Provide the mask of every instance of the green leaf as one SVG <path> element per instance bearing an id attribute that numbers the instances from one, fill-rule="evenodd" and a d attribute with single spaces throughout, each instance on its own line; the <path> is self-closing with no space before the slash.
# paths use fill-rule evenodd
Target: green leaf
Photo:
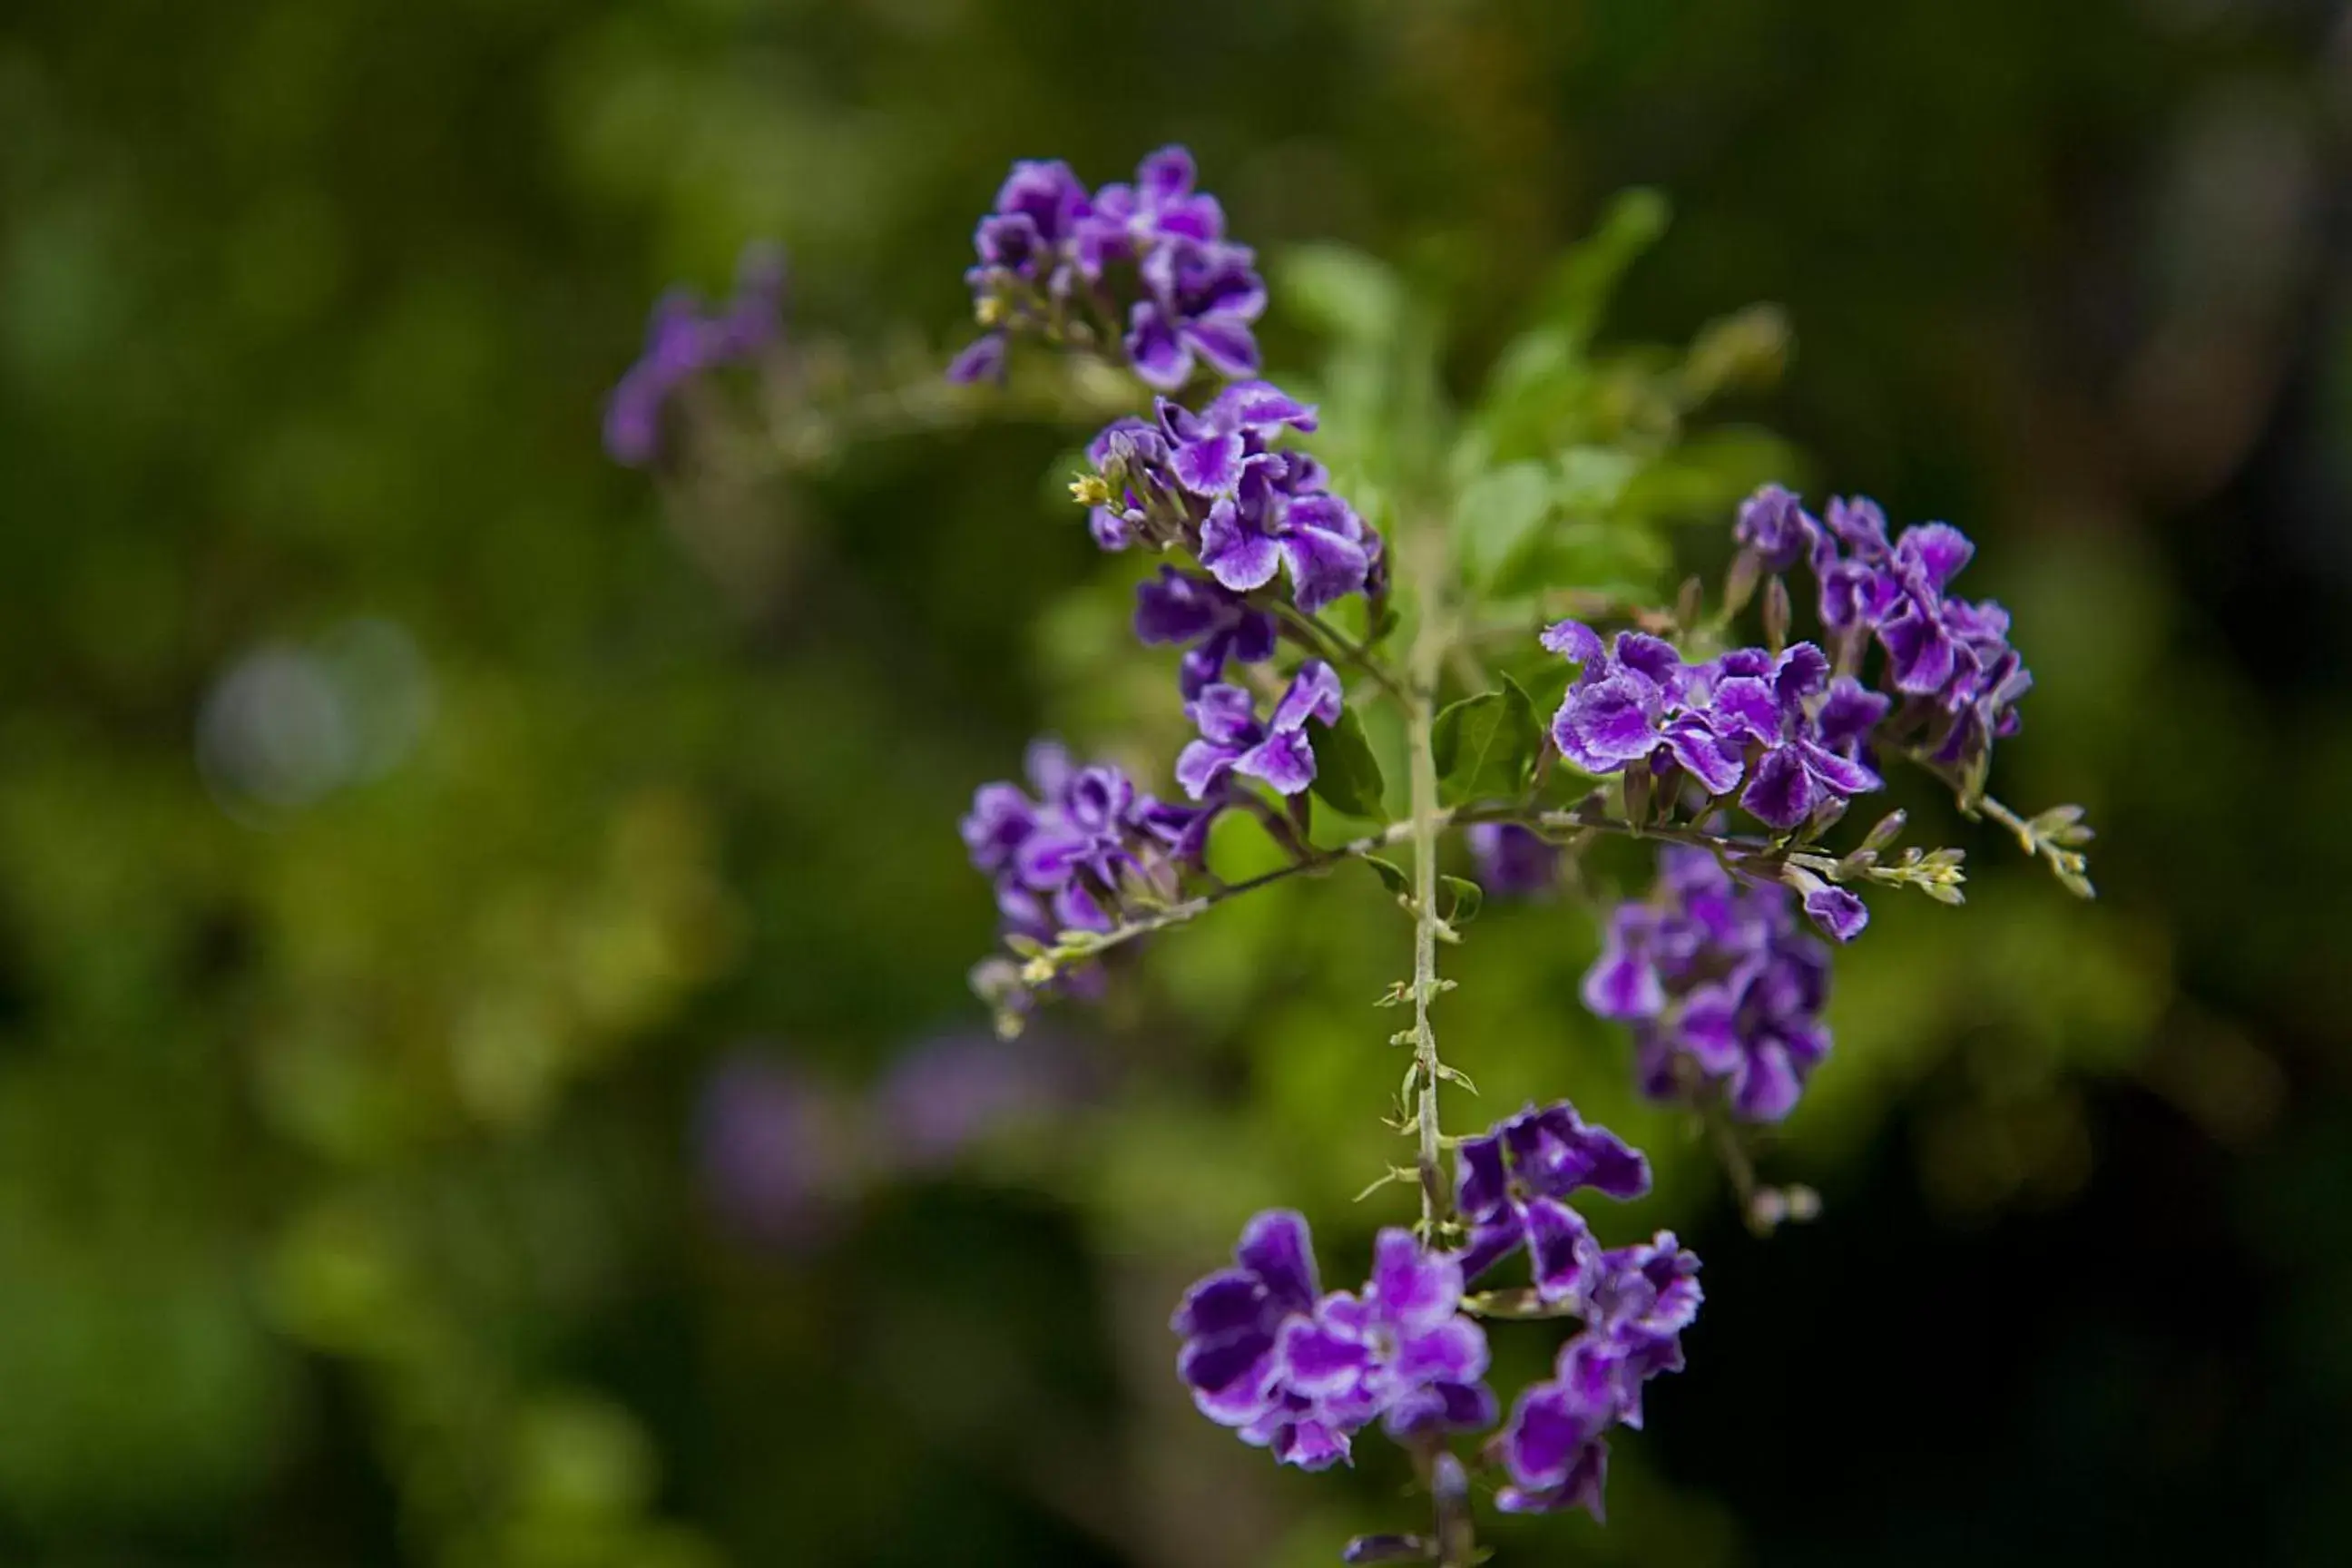
<path id="1" fill-rule="evenodd" d="M 1452 904 L 1444 917 L 1448 924 L 1458 929 L 1475 919 L 1483 904 L 1483 889 L 1476 882 L 1453 875 L 1440 875 L 1440 882 L 1452 896 Z"/>
<path id="2" fill-rule="evenodd" d="M 1406 873 L 1395 864 L 1379 857 L 1367 855 L 1360 858 L 1380 879 L 1388 890 L 1401 897 L 1411 898 L 1412 885 Z"/>
<path id="3" fill-rule="evenodd" d="M 1620 499 L 1623 513 L 1666 521 L 1689 521 L 1724 528 L 1738 500 L 1767 480 L 1798 484 L 1802 477 L 1801 461 L 1788 443 L 1768 432 L 1752 427 L 1721 426 L 1694 434 L 1632 478 Z"/>
<path id="4" fill-rule="evenodd" d="M 1314 327 L 1335 339 L 1359 344 L 1383 344 L 1394 339 L 1406 300 L 1405 289 L 1394 272 L 1375 258 L 1343 246 L 1325 244 L 1297 247 L 1282 254 L 1276 261 L 1276 296 Z"/>
<path id="5" fill-rule="evenodd" d="M 1316 763 L 1316 774 L 1311 785 L 1312 793 L 1339 812 L 1355 817 L 1384 819 L 1382 773 L 1354 709 L 1344 709 L 1338 725 L 1309 727 L 1309 739 Z"/>
<path id="6" fill-rule="evenodd" d="M 1464 579 L 1475 587 L 1491 583 L 1525 548 L 1552 508 L 1555 486 L 1552 474 L 1538 462 L 1519 462 L 1481 474 L 1458 494 L 1454 510 L 1452 542 Z"/>
<path id="7" fill-rule="evenodd" d="M 1557 461 L 1556 496 L 1561 508 L 1571 514 L 1588 517 L 1608 513 L 1617 506 L 1629 485 L 1643 469 L 1640 459 L 1629 452 L 1612 447 L 1578 446 L 1562 452 Z"/>
<path id="8" fill-rule="evenodd" d="M 1590 341 L 1626 270 L 1665 232 L 1671 210 L 1664 197 L 1654 190 L 1636 188 L 1620 193 L 1611 203 L 1593 235 L 1570 248 L 1557 267 L 1544 291 L 1541 316 L 1546 322 L 1564 330 L 1578 345 Z"/>
<path id="9" fill-rule="evenodd" d="M 1543 736 L 1531 701 L 1517 683 L 1507 682 L 1504 690 L 1491 691 L 1452 704 L 1437 716 L 1432 735 L 1433 758 L 1447 797 L 1453 801 L 1516 797 L 1524 789 L 1528 771 L 1539 749 Z"/>
<path id="10" fill-rule="evenodd" d="M 1672 559 L 1671 551 L 1654 528 L 1639 521 L 1566 523 L 1550 528 L 1494 587 L 1498 598 L 1506 600 L 1549 588 L 1572 587 L 1637 600 L 1654 600 Z"/>

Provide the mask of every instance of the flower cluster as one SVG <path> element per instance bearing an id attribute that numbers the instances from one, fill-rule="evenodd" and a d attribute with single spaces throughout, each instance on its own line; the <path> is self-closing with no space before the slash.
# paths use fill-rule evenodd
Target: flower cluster
<path id="1" fill-rule="evenodd" d="M 1076 492 L 1090 504 L 1090 530 L 1103 548 L 1183 549 L 1193 554 L 1217 584 L 1235 595 L 1264 588 L 1286 570 L 1298 609 L 1313 614 L 1345 595 L 1380 587 L 1383 542 L 1345 501 L 1329 490 L 1328 470 L 1306 454 L 1273 446 L 1286 431 L 1313 431 L 1316 413 L 1263 380 L 1229 384 L 1198 414 L 1162 397 L 1155 422 L 1126 417 L 1104 428 L 1087 449 L 1097 473 L 1078 482 Z"/>
<path id="2" fill-rule="evenodd" d="M 1829 949 L 1796 926 L 1790 889 L 1778 885 L 1743 886 L 1706 850 L 1672 846 L 1662 851 L 1656 888 L 1650 900 L 1621 904 L 1610 917 L 1603 952 L 1583 978 L 1582 999 L 1597 1016 L 1634 1025 L 1638 1074 L 1646 1092 L 1664 1100 L 1719 1093 L 1736 1115 L 1748 1121 L 1778 1121 L 1794 1108 L 1809 1075 L 1828 1054 L 1832 1037 L 1819 1017 L 1829 990 Z M 1862 905 L 1841 889 L 1828 888 L 1813 898 L 1851 901 L 1851 910 L 1815 913 L 1818 920 L 1859 925 Z"/>
<path id="3" fill-rule="evenodd" d="M 1890 542 L 1885 512 L 1864 498 L 1833 500 L 1818 520 L 1787 489 L 1770 484 L 1742 505 L 1734 530 L 1749 572 L 1784 573 L 1802 562 L 1817 579 L 1819 618 L 1841 673 L 1857 674 L 1872 640 L 1885 655 L 1881 678 L 1892 709 L 1883 736 L 1965 776 L 1981 775 L 1993 741 L 2014 732 L 2020 721 L 2015 704 L 2032 689 L 2032 676 L 2009 641 L 2009 613 L 1993 600 L 1971 602 L 1947 594 L 1949 584 L 1973 556 L 1975 547 L 1962 531 L 1940 521 L 1910 526 Z"/>
<path id="4" fill-rule="evenodd" d="M 1663 1230 L 1649 1243 L 1612 1250 L 1598 1257 L 1579 1302 L 1584 1327 L 1558 1352 L 1554 1379 L 1529 1386 L 1516 1400 L 1508 1424 L 1492 1447 L 1513 1481 L 1497 1494 L 1497 1506 L 1507 1512 L 1542 1512 L 1580 1506 L 1601 1519 L 1609 1429 L 1621 1424 L 1639 1430 L 1643 1423 L 1643 1389 L 1649 1378 L 1683 1368 L 1680 1333 L 1695 1321 L 1703 1298 L 1696 1278 L 1700 1260 Z"/>
<path id="5" fill-rule="evenodd" d="M 1491 1427 L 1497 1404 L 1482 1381 L 1488 1354 L 1483 1330 L 1465 1310 L 1464 1283 L 1525 1246 L 1546 1315 L 1575 1315 L 1582 1326 L 1559 1354 L 1556 1378 L 1524 1390 L 1489 1450 L 1511 1479 L 1498 1500 L 1507 1510 L 1528 1512 L 1580 1505 L 1599 1515 L 1608 1428 L 1642 1424 L 1642 1388 L 1650 1377 L 1682 1367 L 1680 1335 L 1700 1306 L 1696 1258 L 1663 1232 L 1650 1243 L 1603 1251 L 1566 1197 L 1586 1188 L 1624 1200 L 1648 1191 L 1648 1163 L 1607 1130 L 1588 1126 L 1566 1102 L 1527 1110 L 1461 1145 L 1459 1207 L 1471 1238 L 1459 1255 L 1426 1249 L 1402 1228 L 1380 1234 L 1371 1279 L 1360 1293 L 1319 1294 L 1306 1221 L 1287 1210 L 1261 1214 L 1245 1228 L 1232 1268 L 1208 1276 L 1189 1291 L 1171 1324 L 1181 1340 L 1178 1368 L 1203 1413 L 1286 1462 L 1315 1470 L 1350 1458 L 1350 1436 L 1376 1418 L 1398 1439 Z"/>
<path id="6" fill-rule="evenodd" d="M 1351 1436 L 1377 1418 L 1393 1437 L 1484 1428 L 1495 1421 L 1496 1403 L 1482 1381 L 1489 1357 L 1484 1330 L 1461 1311 L 1463 1272 L 1458 1259 L 1423 1249 L 1410 1232 L 1393 1227 L 1380 1233 L 1371 1274 L 1361 1292 L 1320 1293 L 1307 1221 L 1291 1211 L 1271 1211 L 1251 1220 L 1236 1249 L 1234 1267 L 1205 1277 L 1188 1292 L 1171 1322 L 1183 1342 L 1177 1365 L 1202 1412 L 1285 1462 L 1317 1470 L 1350 1458 Z"/>
<path id="7" fill-rule="evenodd" d="M 2000 605 L 1949 595 L 1974 547 L 1941 522 L 1891 533 L 1874 502 L 1836 500 L 1819 519 L 1788 489 L 1766 485 L 1739 507 L 1720 616 L 1705 619 L 1696 580 L 1668 611 L 1553 584 L 1638 630 L 1557 622 L 1538 642 L 1574 665 L 1548 733 L 1511 663 L 1528 658 L 1521 600 L 1486 602 L 1467 556 L 1436 549 L 1443 496 L 1473 497 L 1505 472 L 1481 443 L 1457 443 L 1436 472 L 1418 472 L 1418 440 L 1378 424 L 1341 432 L 1343 448 L 1399 454 L 1392 489 L 1415 497 L 1410 605 L 1390 605 L 1391 550 L 1303 447 L 1320 415 L 1257 374 L 1265 286 L 1181 147 L 1147 156 L 1133 180 L 1088 190 L 1063 162 L 1018 163 L 977 227 L 968 281 L 983 333 L 947 370 L 956 383 L 1002 380 L 1016 338 L 1126 363 L 1140 382 L 1071 487 L 1098 547 L 1169 556 L 1137 584 L 1132 629 L 1141 644 L 1177 650 L 1177 685 L 1194 733 L 1171 763 L 1178 800 L 1155 799 L 1118 768 L 1033 743 L 1024 784 L 983 784 L 961 826 L 973 864 L 992 881 L 1007 949 L 972 972 L 1009 1037 L 1042 994 L 1097 991 L 1110 954 L 1275 882 L 1361 860 L 1413 921 L 1412 972 L 1379 998 L 1412 1015 L 1390 1041 L 1412 1047 L 1394 1124 L 1417 1149 L 1383 1176 L 1418 1188 L 1419 1227 L 1381 1229 L 1361 1289 L 1323 1291 L 1304 1217 L 1278 1209 L 1248 1223 L 1230 1267 L 1197 1282 L 1174 1313 L 1179 1373 L 1202 1412 L 1285 1463 L 1316 1470 L 1350 1460 L 1354 1437 L 1376 1423 L 1411 1450 L 1433 1510 L 1430 1533 L 1358 1536 L 1347 1562 L 1478 1562 L 1467 1462 L 1482 1464 L 1506 1511 L 1601 1510 L 1610 1433 L 1643 1425 L 1645 1384 L 1683 1365 L 1682 1334 L 1699 1311 L 1698 1260 L 1664 1230 L 1644 1244 L 1604 1248 L 1576 1198 L 1639 1199 L 1653 1182 L 1646 1156 L 1565 1102 L 1528 1106 L 1477 1136 L 1447 1135 L 1440 1086 L 1468 1081 L 1440 1056 L 1432 1005 L 1457 984 L 1438 963 L 1487 898 L 1582 889 L 1586 847 L 1606 834 L 1664 842 L 1654 887 L 1613 909 L 1581 994 L 1593 1014 L 1631 1025 L 1642 1089 L 1705 1114 L 1753 1230 L 1816 1210 L 1808 1189 L 1759 1186 L 1738 1126 L 1788 1117 L 1832 1044 L 1822 1019 L 1832 949 L 1803 924 L 1845 942 L 1869 920 L 1856 887 L 1907 887 L 1959 903 L 1961 851 L 1904 847 L 1898 810 L 1843 852 L 1824 839 L 1889 761 L 1922 766 L 1956 789 L 1963 814 L 1997 821 L 2079 896 L 2091 897 L 2078 806 L 2021 816 L 1984 792 L 1990 754 L 2031 685 Z M 780 1238 L 841 1204 L 844 1173 L 934 1168 L 989 1126 L 1060 1092 L 1003 1054 L 963 1045 L 912 1058 L 865 1103 L 760 1071 L 716 1081 L 705 1135 L 714 1187 Z M 607 412 L 606 444 L 624 463 L 658 458 L 666 405 L 689 379 L 774 342 L 782 269 L 755 251 L 733 301 L 714 315 L 686 295 L 667 297 Z M 1487 1319 L 1577 1320 L 1548 1377 L 1502 1402 L 1488 1386 Z M 1234 809 L 1256 818 L 1280 860 L 1230 879 L 1206 866 L 1211 826 Z M 1817 584 L 1818 640 L 1791 642 L 1789 574 L 1803 566 Z M 1762 585 L 1762 646 L 1727 647 L 1723 633 Z M 1443 872 L 1442 841 L 1465 834 L 1476 881 Z M 1306 796 L 1370 827 L 1343 844 Z M 1519 533 L 1570 510 L 1540 489 Z M 1527 1284 L 1473 1285 L 1524 1253 Z M 1365 723 L 1375 689 L 1395 704 L 1396 727 Z M 1410 813 L 1391 816 L 1400 742 Z M 1351 715 L 1337 666 L 1366 678 Z M 887 1151 L 843 1151 L 843 1127 Z M 1489 1434 L 1475 1460 L 1460 1434 Z"/>
<path id="8" fill-rule="evenodd" d="M 1229 800 L 1223 792 L 1211 788 L 1195 795 L 1203 804 L 1187 808 L 1139 794 L 1123 771 L 1106 763 L 1080 767 L 1058 743 L 1040 741 L 1029 748 L 1026 771 L 1034 797 L 1013 783 L 981 785 L 961 829 L 974 866 L 995 879 L 997 901 L 1007 931 L 1046 942 L 1062 931 L 1108 931 L 1126 900 L 1137 892 L 1162 900 L 1174 896 L 1179 872 L 1200 860 L 1211 822 Z"/>
<path id="9" fill-rule="evenodd" d="M 1101 349 L 1116 340 L 1139 377 L 1164 392 L 1183 387 L 1199 363 L 1225 377 L 1253 374 L 1259 362 L 1252 324 L 1264 310 L 1266 294 L 1251 249 L 1226 240 L 1223 210 L 1215 197 L 1194 191 L 1194 163 L 1185 148 L 1171 146 L 1145 157 L 1132 184 L 1112 183 L 1090 193 L 1062 161 L 1018 163 L 973 237 L 978 262 L 966 273 L 978 319 L 988 331 L 957 358 L 950 375 L 962 383 L 1001 377 L 1012 337 L 1025 335 Z"/>
<path id="10" fill-rule="evenodd" d="M 1814 644 L 1800 643 L 1775 656 L 1760 648 L 1738 648 L 1700 665 L 1687 665 L 1673 644 L 1637 632 L 1622 632 L 1611 646 L 1580 622 L 1564 620 L 1543 633 L 1543 646 L 1580 667 L 1552 722 L 1552 739 L 1567 761 L 1588 773 L 1603 776 L 1640 763 L 1658 784 L 1669 812 L 1689 791 L 1696 792 L 1696 815 L 1737 790 L 1739 806 L 1770 827 L 1787 831 L 1842 807 L 1848 797 L 1882 787 L 1882 780 L 1861 758 L 1864 743 L 1890 704 L 1849 677 L 1831 678 L 1830 660 Z"/>
<path id="11" fill-rule="evenodd" d="M 1180 647 L 1178 683 L 1197 734 L 1176 759 L 1174 775 L 1191 807 L 1141 796 L 1116 769 L 1074 769 L 1055 748 L 1032 752 L 1033 795 L 1009 784 L 983 786 L 963 827 L 975 865 L 994 878 L 1008 939 L 1050 948 L 1075 934 L 1114 932 L 1138 900 L 1161 909 L 1180 896 L 1186 873 L 1199 871 L 1210 826 L 1223 809 L 1241 805 L 1269 819 L 1316 782 L 1315 732 L 1341 721 L 1345 694 L 1336 671 L 1319 657 L 1303 659 L 1264 716 L 1253 688 L 1228 680 L 1232 669 L 1270 663 L 1280 650 L 1285 614 L 1307 617 L 1342 595 L 1378 588 L 1382 542 L 1328 487 L 1323 467 L 1280 439 L 1316 428 L 1316 411 L 1260 379 L 1229 381 L 1195 407 L 1161 395 L 1150 419 L 1121 418 L 1097 433 L 1087 450 L 1094 470 L 1073 486 L 1101 547 L 1181 552 L 1192 567 L 1170 563 L 1138 585 L 1133 627 L 1142 644 Z M 1124 266 L 1147 288 L 1129 316 L 1129 353 L 1142 379 L 1166 391 L 1189 382 L 1193 353 L 1221 376 L 1255 368 L 1246 324 L 1263 301 L 1254 273 L 1238 294 L 1202 280 L 1248 264 L 1249 251 L 1225 242 L 1218 204 L 1193 192 L 1190 154 L 1170 148 L 1147 158 L 1136 182 L 1087 193 L 1063 163 L 1017 164 L 978 236 L 982 262 L 968 275 L 995 331 L 950 372 L 970 380 L 1000 363 L 1007 334 L 1033 328 L 1053 342 L 1072 342 Z M 1004 964 L 976 970 L 976 981 L 1016 1019 L 1024 999 L 1007 988 Z"/>
<path id="12" fill-rule="evenodd" d="M 607 452 L 616 462 L 634 467 L 648 466 L 661 454 L 663 415 L 670 398 L 685 383 L 711 369 L 752 359 L 777 341 L 785 276 L 783 258 L 773 247 L 753 245 L 740 258 L 736 292 L 723 309 L 709 313 L 691 290 L 674 289 L 662 296 L 651 312 L 642 355 L 622 376 L 608 397 L 603 435 Z"/>

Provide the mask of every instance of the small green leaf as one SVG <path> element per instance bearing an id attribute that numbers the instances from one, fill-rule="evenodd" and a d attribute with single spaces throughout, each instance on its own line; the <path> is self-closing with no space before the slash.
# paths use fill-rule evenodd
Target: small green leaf
<path id="1" fill-rule="evenodd" d="M 1483 903 L 1483 889 L 1475 881 L 1452 875 L 1441 875 L 1440 881 L 1452 896 L 1453 901 L 1444 917 L 1447 923 L 1457 928 L 1467 924 L 1477 917 Z"/>
<path id="2" fill-rule="evenodd" d="M 1448 799 L 1515 798 L 1524 788 L 1528 771 L 1541 744 L 1541 733 L 1530 699 L 1513 684 L 1502 691 L 1491 691 L 1452 704 L 1437 716 L 1432 736 L 1433 759 Z"/>
<path id="3" fill-rule="evenodd" d="M 1553 506 L 1554 478 L 1541 463 L 1519 462 L 1483 473 L 1464 487 L 1454 504 L 1452 536 L 1455 556 L 1465 580 L 1476 587 L 1490 584 L 1528 544 Z"/>
<path id="4" fill-rule="evenodd" d="M 1317 767 L 1311 788 L 1314 795 L 1341 813 L 1360 818 L 1383 819 L 1383 777 L 1354 709 L 1344 709 L 1338 725 L 1309 727 L 1309 739 Z"/>
<path id="5" fill-rule="evenodd" d="M 1654 190 L 1634 187 L 1613 197 L 1593 235 L 1571 247 L 1558 266 L 1543 294 L 1542 319 L 1567 331 L 1579 343 L 1590 340 L 1626 270 L 1665 232 L 1671 210 L 1664 197 Z"/>
<path id="6" fill-rule="evenodd" d="M 1550 528 L 1495 586 L 1498 597 L 1508 598 L 1561 584 L 1639 600 L 1654 599 L 1672 562 L 1671 549 L 1651 526 L 1635 521 L 1611 522 L 1569 522 Z"/>
<path id="7" fill-rule="evenodd" d="M 1390 891 L 1401 897 L 1410 898 L 1412 891 L 1411 882 L 1405 872 L 1393 863 L 1379 857 L 1367 855 L 1360 858 L 1376 874 Z"/>

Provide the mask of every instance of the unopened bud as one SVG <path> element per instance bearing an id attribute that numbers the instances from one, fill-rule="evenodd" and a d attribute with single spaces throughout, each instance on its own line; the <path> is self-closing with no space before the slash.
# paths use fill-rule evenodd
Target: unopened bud
<path id="1" fill-rule="evenodd" d="M 1727 618 L 1737 614 L 1749 603 L 1762 576 L 1761 561 L 1753 549 L 1742 549 L 1736 553 L 1724 586 L 1724 613 Z"/>
<path id="2" fill-rule="evenodd" d="M 1767 647 L 1776 657 L 1785 648 L 1792 613 L 1789 595 L 1783 579 L 1775 574 L 1766 584 L 1762 615 Z"/>

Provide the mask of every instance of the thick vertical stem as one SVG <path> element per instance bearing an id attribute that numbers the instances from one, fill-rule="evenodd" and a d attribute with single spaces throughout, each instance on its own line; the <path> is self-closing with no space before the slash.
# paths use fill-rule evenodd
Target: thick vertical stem
<path id="1" fill-rule="evenodd" d="M 1407 663 L 1407 706 L 1414 915 L 1414 1042 L 1417 1091 L 1415 1119 L 1419 1138 L 1418 1170 L 1422 1190 L 1423 1226 L 1434 1243 L 1435 1227 L 1451 1215 L 1451 1195 L 1444 1180 L 1439 1106 L 1441 1066 L 1430 1010 L 1436 990 L 1438 842 L 1443 824 L 1433 750 L 1433 721 L 1436 687 L 1446 648 L 1445 606 L 1442 604 L 1443 534 L 1425 530 L 1417 542 L 1426 568 L 1433 556 L 1435 569 L 1419 572 L 1420 623 Z"/>

